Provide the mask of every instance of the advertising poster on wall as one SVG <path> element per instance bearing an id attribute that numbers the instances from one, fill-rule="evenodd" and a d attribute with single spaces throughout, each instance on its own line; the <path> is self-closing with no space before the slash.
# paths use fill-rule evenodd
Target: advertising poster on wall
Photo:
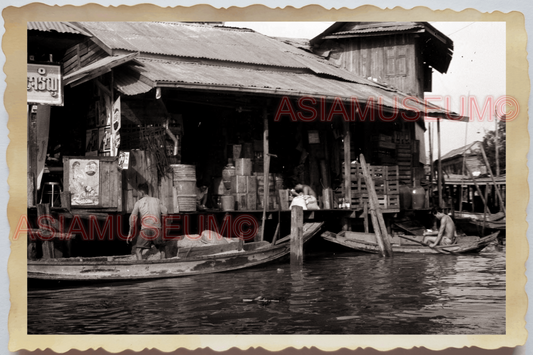
<path id="1" fill-rule="evenodd" d="M 91 159 L 71 159 L 69 162 L 69 187 L 71 194 L 71 206 L 97 206 L 99 203 L 99 161 Z"/>

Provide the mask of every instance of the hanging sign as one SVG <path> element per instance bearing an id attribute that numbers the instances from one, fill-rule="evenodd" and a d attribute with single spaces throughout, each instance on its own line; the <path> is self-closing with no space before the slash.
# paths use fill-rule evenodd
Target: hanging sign
<path id="1" fill-rule="evenodd" d="M 115 102 L 114 101 L 112 112 L 112 124 L 111 128 L 112 132 L 112 137 L 111 156 L 116 156 L 118 152 L 118 149 L 120 145 L 120 136 L 119 131 L 121 127 L 121 102 L 119 96 Z"/>
<path id="2" fill-rule="evenodd" d="M 62 81 L 61 66 L 57 65 L 33 64 L 27 64 L 27 102 L 31 104 L 43 104 L 59 106 L 63 106 L 63 88 Z"/>
<path id="3" fill-rule="evenodd" d="M 122 151 L 119 155 L 118 168 L 121 170 L 127 170 L 129 166 L 129 156 L 130 154 L 131 153 Z"/>

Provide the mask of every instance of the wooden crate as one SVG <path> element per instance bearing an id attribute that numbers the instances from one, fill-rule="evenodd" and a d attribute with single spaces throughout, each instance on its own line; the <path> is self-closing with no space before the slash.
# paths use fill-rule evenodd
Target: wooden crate
<path id="1" fill-rule="evenodd" d="M 362 208 L 364 207 L 364 203 L 367 203 L 370 208 L 369 201 L 369 195 L 367 194 L 358 194 L 354 196 L 352 196 L 351 208 L 354 209 Z M 377 195 L 378 202 L 379 206 L 383 209 L 387 209 L 387 195 Z"/>
<path id="2" fill-rule="evenodd" d="M 379 206 L 384 210 L 399 210 L 400 206 L 399 205 L 399 194 L 383 195 L 385 194 L 378 194 L 377 197 Z M 366 193 L 362 194 L 357 194 L 352 196 L 351 207 L 352 209 L 356 209 L 363 208 L 366 202 L 369 206 L 369 195 Z"/>

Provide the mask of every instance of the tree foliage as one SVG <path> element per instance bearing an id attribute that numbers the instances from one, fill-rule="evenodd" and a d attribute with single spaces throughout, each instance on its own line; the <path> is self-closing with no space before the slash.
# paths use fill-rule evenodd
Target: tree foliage
<path id="1" fill-rule="evenodd" d="M 495 130 L 489 131 L 484 136 L 482 143 L 483 148 L 486 154 L 491 169 L 494 175 L 498 174 L 497 173 L 496 158 L 496 146 L 498 146 L 498 155 L 500 176 L 506 174 L 506 132 L 505 119 L 499 121 L 497 125 L 498 133 L 498 140 L 496 145 L 496 134 Z M 481 155 L 479 158 L 483 159 Z"/>

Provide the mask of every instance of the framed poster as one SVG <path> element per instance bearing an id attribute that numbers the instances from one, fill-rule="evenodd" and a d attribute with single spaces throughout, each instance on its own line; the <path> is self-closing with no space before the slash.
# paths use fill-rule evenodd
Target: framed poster
<path id="1" fill-rule="evenodd" d="M 99 205 L 99 201 L 100 183 L 99 178 L 100 162 L 96 159 L 70 159 L 68 164 L 69 174 L 69 189 L 71 193 L 71 206 L 95 207 Z"/>

